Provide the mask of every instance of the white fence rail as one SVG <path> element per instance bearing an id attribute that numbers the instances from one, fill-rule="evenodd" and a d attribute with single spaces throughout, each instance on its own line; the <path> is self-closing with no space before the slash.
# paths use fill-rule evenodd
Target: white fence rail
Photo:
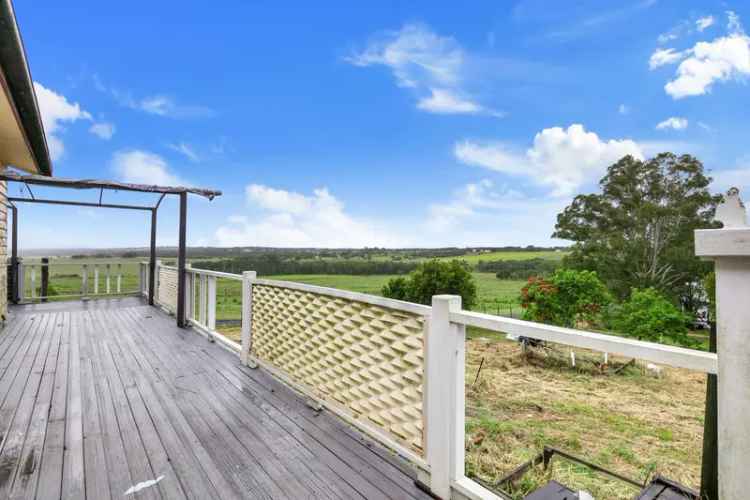
<path id="1" fill-rule="evenodd" d="M 37 261 L 19 261 L 17 282 L 18 296 L 21 301 L 45 301 L 49 299 L 101 297 L 115 295 L 126 295 L 137 294 L 139 290 L 129 290 L 125 288 L 123 279 L 126 274 L 123 266 L 128 264 L 121 261 L 70 261 L 62 263 Z M 59 293 L 50 293 L 50 289 L 54 289 L 63 280 L 79 280 L 75 292 Z"/>

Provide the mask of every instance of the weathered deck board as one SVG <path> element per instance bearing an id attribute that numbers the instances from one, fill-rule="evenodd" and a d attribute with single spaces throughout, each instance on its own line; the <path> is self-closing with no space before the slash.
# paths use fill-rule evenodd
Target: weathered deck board
<path id="1" fill-rule="evenodd" d="M 304 399 L 262 371 L 243 368 L 237 357 L 192 331 L 177 328 L 172 317 L 133 298 L 125 299 L 46 304 L 13 308 L 11 318 L 0 334 L 0 498 L 72 498 L 105 499 L 122 497 L 128 489 L 144 481 L 160 479 L 126 498 L 146 499 L 211 498 L 324 498 L 329 499 L 382 498 L 430 498 L 414 485 L 411 467 L 325 411 L 319 415 L 305 404 Z"/>

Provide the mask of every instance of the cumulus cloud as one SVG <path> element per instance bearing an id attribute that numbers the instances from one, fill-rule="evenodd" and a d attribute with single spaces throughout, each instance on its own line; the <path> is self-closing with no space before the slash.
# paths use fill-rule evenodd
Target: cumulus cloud
<path id="1" fill-rule="evenodd" d="M 217 229 L 215 236 L 221 246 L 238 246 L 251 245 L 289 247 L 331 247 L 336 248 L 374 246 L 398 246 L 400 242 L 385 230 L 378 227 L 373 222 L 348 214 L 342 202 L 335 197 L 325 188 L 316 189 L 309 195 L 270 187 L 258 184 L 254 184 L 246 186 L 246 198 L 249 207 L 261 215 L 250 218 L 244 215 L 236 215 L 229 218 L 226 224 Z"/>
<path id="2" fill-rule="evenodd" d="M 465 91 L 466 53 L 453 37 L 439 35 L 423 24 L 407 24 L 397 31 L 386 31 L 374 37 L 363 51 L 355 53 L 344 59 L 355 66 L 364 67 L 379 65 L 388 67 L 392 72 L 399 87 L 414 89 L 418 96 L 417 108 L 427 112 L 442 114 L 485 114 L 502 117 L 502 113 L 483 106 Z"/>
<path id="3" fill-rule="evenodd" d="M 661 130 L 673 129 L 674 130 L 685 130 L 688 126 L 688 121 L 686 118 L 676 117 L 671 117 L 662 121 L 656 125 L 656 129 Z"/>
<path id="4" fill-rule="evenodd" d="M 540 185 L 552 187 L 554 196 L 568 196 L 594 175 L 600 175 L 606 167 L 626 155 L 643 158 L 643 151 L 637 143 L 628 139 L 602 141 L 596 133 L 587 131 L 582 124 L 572 124 L 568 128 L 554 127 L 545 129 L 535 135 L 532 147 L 522 153 L 503 143 L 480 143 L 468 140 L 455 144 L 454 151 L 456 158 L 461 162 L 516 176 L 529 177 Z"/>
<path id="5" fill-rule="evenodd" d="M 114 124 L 106 122 L 99 122 L 94 124 L 89 128 L 89 132 L 104 140 L 108 140 L 112 138 L 116 130 Z"/>
<path id="6" fill-rule="evenodd" d="M 147 151 L 139 150 L 127 150 L 114 153 L 111 163 L 111 167 L 117 177 L 124 182 L 143 184 L 168 186 L 189 185 L 187 182 L 171 171 L 166 161 L 158 155 Z"/>
<path id="7" fill-rule="evenodd" d="M 62 157 L 65 150 L 64 144 L 60 136 L 64 123 L 73 123 L 79 120 L 91 120 L 92 118 L 88 112 L 82 109 L 78 103 L 72 103 L 67 100 L 65 96 L 61 95 L 37 82 L 34 82 L 34 88 L 40 110 L 42 121 L 46 136 L 51 159 L 54 161 Z"/>
<path id="8" fill-rule="evenodd" d="M 665 92 L 674 99 L 679 99 L 691 96 L 703 95 L 710 92 L 715 83 L 733 80 L 741 80 L 750 76 L 750 39 L 743 30 L 738 17 L 734 12 L 728 12 L 728 34 L 717 38 L 710 42 L 704 41 L 699 42 L 690 49 L 679 53 L 682 60 L 677 69 L 675 77 L 665 85 Z"/>

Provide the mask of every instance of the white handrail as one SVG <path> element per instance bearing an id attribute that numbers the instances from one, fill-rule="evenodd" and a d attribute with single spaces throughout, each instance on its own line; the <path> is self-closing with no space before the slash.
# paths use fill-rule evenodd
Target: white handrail
<path id="1" fill-rule="evenodd" d="M 431 307 L 425 305 L 402 301 L 358 292 L 354 292 L 332 288 L 287 281 L 264 279 L 254 279 L 253 284 L 287 288 L 317 294 L 331 296 L 374 305 L 386 308 L 404 311 L 423 316 L 429 316 L 431 311 Z"/>
<path id="2" fill-rule="evenodd" d="M 519 336 L 532 338 L 576 347 L 583 348 L 645 360 L 667 365 L 715 374 L 718 369 L 717 355 L 712 353 L 604 334 L 584 331 L 480 313 L 465 311 L 451 312 L 450 320 L 456 323 Z"/>

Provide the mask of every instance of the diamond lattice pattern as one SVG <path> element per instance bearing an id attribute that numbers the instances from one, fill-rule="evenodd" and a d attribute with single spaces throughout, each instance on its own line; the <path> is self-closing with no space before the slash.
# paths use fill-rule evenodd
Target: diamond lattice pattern
<path id="1" fill-rule="evenodd" d="M 281 287 L 255 284 L 253 288 L 252 321 L 253 355 L 281 369 L 295 381 L 304 385 L 320 398 L 337 404 L 357 419 L 365 419 L 389 433 L 399 442 L 421 454 L 423 449 L 423 429 L 422 422 L 423 340 L 424 318 L 418 315 L 346 299 Z"/>

